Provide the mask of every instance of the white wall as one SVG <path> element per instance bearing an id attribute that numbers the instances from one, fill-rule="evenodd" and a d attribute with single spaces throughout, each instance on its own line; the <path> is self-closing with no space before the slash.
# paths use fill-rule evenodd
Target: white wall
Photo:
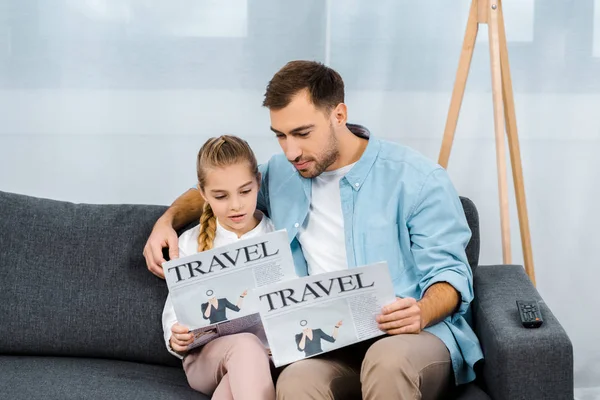
<path id="1" fill-rule="evenodd" d="M 376 8 L 369 0 L 341 0 L 296 2 L 223 0 L 215 1 L 172 1 L 170 8 L 159 7 L 159 1 L 64 0 L 56 2 L 6 0 L 0 3 L 0 190 L 78 202 L 169 204 L 177 195 L 195 183 L 195 153 L 207 137 L 227 133 L 239 134 L 248 139 L 262 162 L 279 149 L 269 129 L 268 112 L 260 106 L 266 82 L 287 60 L 299 58 L 328 60 L 346 79 L 350 120 L 368 126 L 375 135 L 410 145 L 437 160 L 464 29 L 469 2 L 381 1 Z M 597 339 L 596 305 L 600 300 L 596 284 L 600 276 L 595 249 L 600 216 L 596 201 L 600 196 L 599 181 L 600 117 L 600 1 L 535 0 L 505 0 L 505 15 L 538 288 L 575 343 L 576 385 L 580 398 L 600 398 L 589 387 L 600 386 L 600 343 Z M 479 208 L 482 226 L 482 263 L 501 263 L 499 213 L 486 29 L 478 43 L 448 171 L 461 194 L 472 198 Z M 516 208 L 511 197 L 513 263 L 522 263 Z M 213 24 L 204 15 L 218 15 L 222 24 Z"/>

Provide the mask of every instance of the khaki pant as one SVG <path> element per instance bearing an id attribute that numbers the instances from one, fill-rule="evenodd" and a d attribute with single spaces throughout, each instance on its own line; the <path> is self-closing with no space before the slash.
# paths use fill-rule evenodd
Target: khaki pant
<path id="1" fill-rule="evenodd" d="M 372 341 L 363 342 L 315 357 L 297 362 L 283 368 L 277 380 L 276 393 L 278 400 L 365 399 L 431 399 L 444 398 L 444 394 L 449 392 L 453 386 L 454 378 L 449 352 L 441 340 L 426 331 L 419 334 L 411 334 L 388 336 Z"/>

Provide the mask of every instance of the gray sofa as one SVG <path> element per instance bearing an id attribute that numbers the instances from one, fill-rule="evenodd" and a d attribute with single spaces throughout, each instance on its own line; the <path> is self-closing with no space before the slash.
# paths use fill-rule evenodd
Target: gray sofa
<path id="1" fill-rule="evenodd" d="M 142 254 L 143 246 L 155 221 L 166 208 L 161 206 L 135 205 L 99 205 L 77 204 L 0 192 L 0 398 L 14 399 L 207 399 L 189 388 L 180 361 L 166 351 L 162 337 L 161 314 L 167 291 L 165 283 L 148 272 Z M 477 366 L 479 381 L 462 387 L 446 398 L 473 399 L 573 399 L 573 360 L 571 344 L 563 329 L 543 301 L 541 307 L 545 322 L 540 329 L 528 330 L 520 326 L 515 303 L 517 299 L 541 299 L 520 266 L 477 266 L 479 250 L 479 233 L 477 213 L 473 203 L 463 198 L 463 205 L 473 231 L 473 238 L 468 248 L 469 259 L 475 274 L 474 327 L 481 341 L 486 360 Z"/>

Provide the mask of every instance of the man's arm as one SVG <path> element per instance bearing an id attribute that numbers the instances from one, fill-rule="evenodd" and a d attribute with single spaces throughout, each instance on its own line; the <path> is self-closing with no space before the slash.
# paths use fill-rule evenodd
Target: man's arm
<path id="1" fill-rule="evenodd" d="M 472 235 L 468 225 L 460 199 L 445 170 L 440 167 L 430 174 L 423 185 L 420 197 L 411 213 L 408 223 L 411 240 L 411 250 L 421 279 L 419 283 L 422 299 L 429 297 L 424 304 L 426 309 L 431 303 L 435 303 L 435 309 L 445 309 L 445 317 L 455 314 L 461 315 L 466 312 L 473 298 L 473 278 L 466 254 L 466 248 Z"/>
<path id="2" fill-rule="evenodd" d="M 204 201 L 198 189 L 189 189 L 174 201 L 161 218 L 170 223 L 172 228 L 176 230 L 181 228 L 193 221 L 200 218 L 204 205 Z"/>
<path id="3" fill-rule="evenodd" d="M 418 333 L 425 328 L 434 325 L 443 320 L 448 316 L 456 312 L 460 304 L 461 298 L 457 290 L 451 285 L 445 282 L 440 282 L 434 284 L 428 288 L 424 294 L 423 298 L 419 301 L 413 298 L 399 298 L 393 303 L 384 307 L 381 315 L 377 317 L 380 329 L 385 331 L 389 334 Z"/>
<path id="4" fill-rule="evenodd" d="M 418 333 L 424 328 L 435 324 L 452 315 L 457 317 L 466 311 L 473 297 L 472 276 L 465 252 L 466 247 L 471 235 L 460 200 L 445 171 L 440 168 L 432 172 L 425 181 L 408 219 L 408 224 L 411 240 L 411 252 L 421 279 L 418 283 L 421 293 L 419 302 L 413 298 L 401 298 L 383 308 L 382 313 L 377 319 L 380 328 L 390 334 L 409 333 Z"/>
<path id="5" fill-rule="evenodd" d="M 204 201 L 199 191 L 195 189 L 190 189 L 175 200 L 171 206 L 165 212 L 156 222 L 144 248 L 143 254 L 146 260 L 147 266 L 150 271 L 157 276 L 164 279 L 164 272 L 161 265 L 166 261 L 163 256 L 162 248 L 169 247 L 169 259 L 175 259 L 179 257 L 178 246 L 177 230 L 195 220 L 201 217 Z"/>
<path id="6" fill-rule="evenodd" d="M 461 297 L 455 288 L 451 285 L 445 282 L 441 282 L 431 285 L 426 291 L 422 299 L 417 302 L 421 312 L 421 329 L 436 324 L 457 311 L 460 305 Z"/>

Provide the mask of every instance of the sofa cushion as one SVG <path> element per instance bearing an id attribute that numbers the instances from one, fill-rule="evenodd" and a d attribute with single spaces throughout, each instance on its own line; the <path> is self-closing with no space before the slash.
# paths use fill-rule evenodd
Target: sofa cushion
<path id="1" fill-rule="evenodd" d="M 58 399 L 62 400 L 73 399 L 132 399 L 147 400 L 172 399 L 207 400 L 207 397 L 191 389 L 181 368 L 136 363 L 132 362 L 83 358 L 14 356 L 0 356 L 0 392 L 5 399 Z"/>
<path id="2" fill-rule="evenodd" d="M 472 382 L 471 383 L 463 385 L 457 388 L 454 397 L 457 400 L 490 400 L 490 398 L 479 386 Z"/>
<path id="3" fill-rule="evenodd" d="M 79 204 L 37 198 L 0 191 L 0 312 L 0 354 L 84 356 L 176 365 L 180 365 L 179 360 L 168 353 L 164 345 L 161 318 L 162 310 L 168 290 L 165 281 L 154 276 L 148 271 L 142 254 L 143 248 L 153 225 L 167 207 L 135 205 L 101 205 Z"/>

